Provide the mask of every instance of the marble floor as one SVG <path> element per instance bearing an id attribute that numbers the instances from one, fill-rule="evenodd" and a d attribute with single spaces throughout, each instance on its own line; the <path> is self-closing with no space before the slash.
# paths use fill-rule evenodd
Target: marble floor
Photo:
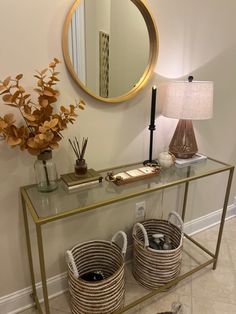
<path id="1" fill-rule="evenodd" d="M 236 239 L 236 217 L 226 222 L 224 231 L 219 259 L 217 268 L 214 272 L 211 265 L 194 274 L 178 284 L 177 286 L 148 300 L 125 313 L 130 314 L 156 314 L 161 312 L 170 311 L 172 303 L 176 301 L 181 302 L 183 306 L 183 314 L 231 314 L 236 313 L 236 244 L 234 241 L 234 236 Z M 194 246 L 188 240 L 184 240 L 184 250 L 182 268 L 183 273 L 207 261 L 208 256 Z M 138 285 L 131 274 L 131 266 L 129 263 L 126 268 L 126 303 L 130 303 L 147 292 L 147 290 Z M 218 225 L 197 234 L 193 237 L 210 250 L 214 251 L 218 229 Z M 69 298 L 68 292 L 55 298 L 50 300 L 51 314 L 57 314 L 70 313 Z M 35 314 L 38 312 L 32 308 L 21 312 L 21 314 Z"/>

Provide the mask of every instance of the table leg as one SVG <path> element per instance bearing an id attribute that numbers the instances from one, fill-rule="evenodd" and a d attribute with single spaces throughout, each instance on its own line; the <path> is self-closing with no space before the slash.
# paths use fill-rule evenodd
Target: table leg
<path id="1" fill-rule="evenodd" d="M 213 265 L 213 269 L 215 270 L 216 269 L 219 253 L 222 237 L 225 220 L 227 209 L 231 186 L 234 171 L 234 167 L 229 170 L 229 173 L 227 185 L 224 201 L 222 214 L 221 219 L 218 236 L 216 248 L 215 253 L 215 261 Z"/>
<path id="2" fill-rule="evenodd" d="M 22 201 L 23 214 L 24 220 L 25 232 L 26 236 L 26 240 L 28 255 L 29 266 L 30 270 L 31 280 L 32 286 L 33 298 L 34 300 L 37 294 L 36 289 L 36 288 L 34 272 L 32 255 L 31 244 L 30 238 L 28 221 L 26 205 L 24 200 L 23 197 L 21 197 Z M 37 302 L 35 305 L 36 305 L 37 308 Z"/>
<path id="3" fill-rule="evenodd" d="M 36 228 L 38 245 L 39 258 L 41 275 L 42 285 L 44 300 L 46 314 L 50 314 L 49 303 L 47 287 L 46 276 L 45 265 L 44 254 L 42 236 L 41 224 L 36 224 Z"/>
<path id="4" fill-rule="evenodd" d="M 184 195 L 183 203 L 182 214 L 182 219 L 184 223 L 185 217 L 187 204 L 187 200 L 189 187 L 189 182 L 188 180 L 185 184 L 185 188 Z M 190 172 L 191 168 L 192 167 L 188 166 L 187 171 L 187 177 L 191 176 L 190 175 Z"/>
<path id="5" fill-rule="evenodd" d="M 183 223 L 185 219 L 186 210 L 187 202 L 187 201 L 189 186 L 189 182 L 186 182 L 185 185 L 184 197 L 183 202 L 182 217 Z"/>

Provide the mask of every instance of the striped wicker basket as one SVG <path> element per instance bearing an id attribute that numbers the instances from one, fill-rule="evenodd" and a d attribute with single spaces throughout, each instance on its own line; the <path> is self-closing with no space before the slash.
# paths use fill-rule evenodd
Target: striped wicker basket
<path id="1" fill-rule="evenodd" d="M 134 249 L 133 270 L 133 274 L 136 280 L 144 287 L 150 289 L 155 289 L 162 285 L 171 281 L 177 277 L 180 272 L 181 267 L 182 251 L 183 225 L 182 219 L 180 217 L 176 212 L 171 212 L 169 215 L 168 220 L 153 219 L 144 221 L 142 224 L 138 223 L 135 224 L 133 229 Z M 170 250 L 156 250 L 149 247 L 149 238 L 156 233 L 161 233 L 169 237 L 174 248 Z M 179 223 L 180 227 L 177 226 L 170 222 L 172 216 L 176 217 Z"/>
<path id="2" fill-rule="evenodd" d="M 67 252 L 68 277 L 69 283 L 69 289 L 71 300 L 72 313 L 85 314 L 99 314 L 104 313 L 109 314 L 123 307 L 124 301 L 124 258 L 127 248 L 127 235 L 122 231 L 118 231 L 113 237 L 111 241 L 98 240 L 85 242 L 77 245 Z M 98 281 L 87 281 L 80 278 L 83 274 L 96 271 L 96 270 L 100 270 L 104 275 L 106 279 Z M 118 236 L 122 236 L 124 242 L 122 250 L 115 242 Z"/>

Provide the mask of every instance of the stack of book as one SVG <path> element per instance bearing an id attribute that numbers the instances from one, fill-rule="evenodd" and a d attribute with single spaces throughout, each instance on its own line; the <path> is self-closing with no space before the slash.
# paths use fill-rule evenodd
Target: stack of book
<path id="1" fill-rule="evenodd" d="M 184 167 L 189 166 L 192 164 L 206 160 L 207 160 L 207 156 L 203 155 L 199 153 L 196 154 L 191 158 L 184 159 L 176 158 L 175 163 L 176 167 L 180 168 Z"/>
<path id="2" fill-rule="evenodd" d="M 74 173 L 70 173 L 61 175 L 61 179 L 63 186 L 67 191 L 71 191 L 75 190 L 79 188 L 88 186 L 101 182 L 103 178 L 100 173 L 99 173 L 93 169 L 88 169 L 86 174 L 82 175 L 77 175 Z"/>

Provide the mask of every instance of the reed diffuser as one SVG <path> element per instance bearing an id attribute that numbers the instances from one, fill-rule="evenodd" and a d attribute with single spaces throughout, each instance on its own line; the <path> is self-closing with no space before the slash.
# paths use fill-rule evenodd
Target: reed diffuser
<path id="1" fill-rule="evenodd" d="M 73 141 L 70 139 L 69 138 L 69 142 L 77 158 L 76 160 L 75 169 L 75 174 L 79 176 L 80 175 L 85 175 L 87 172 L 87 165 L 85 160 L 84 157 L 87 145 L 88 139 L 83 137 L 81 147 L 78 140 L 75 136 L 75 138 Z"/>

